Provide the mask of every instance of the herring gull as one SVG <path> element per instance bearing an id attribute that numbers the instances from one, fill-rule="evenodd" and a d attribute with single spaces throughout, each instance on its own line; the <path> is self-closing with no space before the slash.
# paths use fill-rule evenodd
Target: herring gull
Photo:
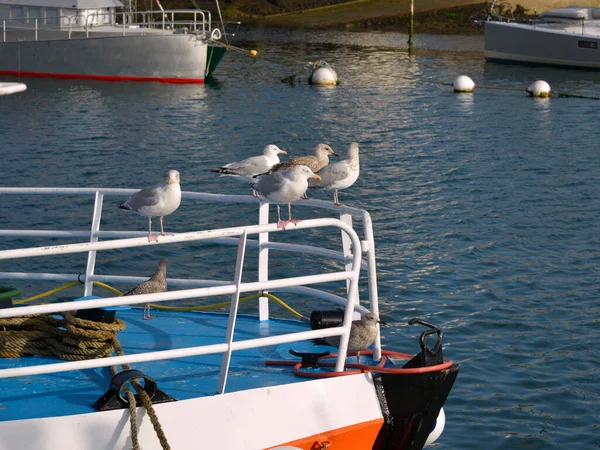
<path id="1" fill-rule="evenodd" d="M 313 155 L 301 156 L 292 156 L 289 160 L 274 165 L 267 173 L 271 173 L 285 170 L 289 170 L 298 165 L 303 165 L 309 167 L 312 171 L 316 173 L 322 168 L 329 164 L 329 156 L 331 155 L 338 156 L 328 144 L 319 144 L 315 147 Z"/>
<path id="2" fill-rule="evenodd" d="M 168 262 L 166 258 L 162 258 L 156 271 L 151 277 L 150 279 L 140 284 L 131 290 L 122 295 L 124 296 L 149 294 L 165 292 L 167 289 L 167 281 L 166 277 L 167 263 Z M 150 305 L 148 304 L 144 306 L 144 313 L 143 318 L 147 320 L 152 318 L 150 311 Z"/>
<path id="3" fill-rule="evenodd" d="M 354 142 L 349 147 L 347 159 L 342 160 L 338 162 L 330 164 L 322 168 L 317 174 L 321 177 L 321 181 L 309 180 L 309 188 L 322 188 L 334 191 L 333 199 L 335 205 L 340 206 L 338 195 L 338 191 L 352 186 L 358 178 L 359 174 L 359 148 L 358 143 Z"/>
<path id="4" fill-rule="evenodd" d="M 376 338 L 378 331 L 377 324 L 379 323 L 386 324 L 377 315 L 371 312 L 366 312 L 360 320 L 355 320 L 352 322 L 348 344 L 347 352 L 352 353 L 356 352 L 357 360 L 358 364 L 360 364 L 360 351 L 365 350 L 372 345 Z M 332 336 L 326 338 L 314 340 L 315 344 L 320 345 L 326 345 L 335 347 L 339 347 L 340 341 L 340 336 Z"/>
<path id="5" fill-rule="evenodd" d="M 277 204 L 278 223 L 278 228 L 285 228 L 290 223 L 296 224 L 300 220 L 292 220 L 291 211 L 291 202 L 300 199 L 308 187 L 308 178 L 314 178 L 320 181 L 320 177 L 313 172 L 309 167 L 302 165 L 298 165 L 289 170 L 280 171 L 270 174 L 259 176 L 256 182 L 249 185 L 259 194 L 260 200 L 263 197 L 270 202 Z M 282 221 L 280 217 L 280 203 L 288 203 L 288 221 Z"/>
<path id="6" fill-rule="evenodd" d="M 271 144 L 266 146 L 264 150 L 263 155 L 250 157 L 240 161 L 230 163 L 215 169 L 211 169 L 211 172 L 215 172 L 221 174 L 221 176 L 232 176 L 237 177 L 249 183 L 255 181 L 252 177 L 256 175 L 268 172 L 272 167 L 280 162 L 278 154 L 287 154 L 285 150 L 280 149 L 275 145 Z"/>
<path id="7" fill-rule="evenodd" d="M 163 225 L 163 217 L 172 213 L 180 206 L 181 200 L 180 173 L 175 170 L 169 170 L 167 177 L 166 184 L 152 187 L 141 190 L 134 194 L 127 200 L 117 205 L 119 208 L 132 211 L 144 217 L 148 217 L 149 230 L 148 239 L 149 242 L 158 240 L 157 236 L 151 234 L 151 223 L 152 217 L 159 217 L 160 223 L 161 235 L 165 236 Z"/>

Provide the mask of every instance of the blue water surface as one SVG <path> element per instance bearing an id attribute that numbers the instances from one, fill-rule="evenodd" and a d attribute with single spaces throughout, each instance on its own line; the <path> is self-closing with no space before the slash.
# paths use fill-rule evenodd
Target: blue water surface
<path id="1" fill-rule="evenodd" d="M 287 31 L 268 29 L 241 29 L 233 45 L 259 51 L 258 59 L 231 50 L 206 85 L 182 85 L 27 79 L 28 91 L 0 99 L 0 146 L 3 186 L 63 186 L 141 188 L 161 180 L 168 168 L 180 170 L 183 189 L 251 195 L 247 185 L 211 174 L 208 169 L 260 153 L 265 145 L 275 143 L 293 155 L 309 154 L 317 143 L 324 141 L 343 154 L 353 140 L 361 147 L 361 175 L 355 185 L 339 194 L 342 202 L 369 210 L 374 222 L 378 264 L 380 306 L 388 326 L 382 329 L 384 347 L 414 352 L 419 329 L 407 326 L 408 319 L 418 316 L 440 325 L 444 331 L 446 357 L 461 363 L 461 372 L 445 406 L 447 422 L 439 449 L 495 449 L 600 448 L 600 358 L 597 346 L 600 333 L 600 174 L 598 110 L 600 106 L 600 73 L 484 63 L 481 37 L 417 36 L 415 49 L 409 53 L 404 34 Z M 9 227 L 48 228 L 49 214 L 58 214 L 65 224 L 80 213 L 77 201 L 56 202 L 43 211 L 33 210 L 31 201 L 9 196 L 0 199 L 0 221 Z M 219 207 L 198 211 L 184 205 L 164 222 L 169 231 L 188 231 L 192 219 L 196 230 L 211 224 L 252 223 L 256 210 L 240 205 L 232 218 L 231 208 Z M 208 262 L 200 255 L 179 261 L 170 257 L 169 276 L 185 276 L 195 269 L 218 277 L 218 262 L 236 253 L 216 254 Z M 304 64 L 321 60 L 333 64 L 342 81 L 338 87 L 307 86 Z M 589 98 L 527 99 L 524 88 L 542 78 L 556 91 Z M 145 231 L 146 219 L 116 211 L 104 215 L 105 224 Z M 450 84 L 461 73 L 470 76 L 479 86 L 473 94 L 453 94 Z M 151 274 L 162 249 L 149 260 L 139 259 L 126 264 L 128 269 L 143 265 L 142 275 Z M 99 261 L 110 266 L 120 263 L 123 255 L 114 254 Z M 296 73 L 295 87 L 279 81 Z M 312 196 L 330 200 L 331 192 L 317 192 Z M 311 214 L 298 205 L 296 215 Z M 64 261 L 54 257 L 52 264 L 59 268 Z"/>

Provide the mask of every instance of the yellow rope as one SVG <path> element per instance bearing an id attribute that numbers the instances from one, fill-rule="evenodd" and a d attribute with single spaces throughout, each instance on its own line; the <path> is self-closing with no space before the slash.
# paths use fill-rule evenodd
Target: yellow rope
<path id="1" fill-rule="evenodd" d="M 81 284 L 78 281 L 74 281 L 45 292 L 42 293 L 29 298 L 13 301 L 13 304 L 21 304 L 26 303 L 45 297 L 49 296 L 53 294 L 61 291 L 73 286 Z"/>
<path id="2" fill-rule="evenodd" d="M 226 301 L 209 305 L 187 306 L 169 306 L 157 304 L 150 304 L 149 306 L 158 310 L 177 311 L 200 311 L 221 308 L 230 305 L 231 301 Z M 239 302 L 245 302 L 253 300 L 260 297 L 266 297 L 277 303 L 296 317 L 302 320 L 306 320 L 302 315 L 277 297 L 269 293 L 260 292 L 246 297 L 240 298 Z M 81 284 L 79 281 L 74 281 L 34 296 L 28 298 L 12 301 L 16 305 L 31 302 L 51 295 L 71 287 Z M 105 283 L 94 281 L 93 284 L 119 295 L 123 295 L 123 292 Z"/>
<path id="3" fill-rule="evenodd" d="M 82 284 L 78 281 L 73 281 L 53 289 L 28 298 L 16 300 L 13 301 L 13 304 L 17 305 L 31 302 L 51 295 L 74 286 Z M 93 284 L 106 289 L 118 295 L 122 295 L 122 292 L 104 283 L 95 281 L 94 280 Z"/>
<path id="4" fill-rule="evenodd" d="M 161 310 L 174 311 L 197 311 L 214 309 L 224 307 L 229 305 L 232 301 L 226 301 L 220 303 L 209 305 L 190 306 L 180 307 L 170 306 L 155 304 L 149 304 L 150 307 Z M 274 295 L 267 293 L 258 293 L 245 297 L 239 299 L 240 303 L 249 301 L 261 297 L 266 297 L 274 301 L 301 320 L 305 318 L 298 312 Z"/>

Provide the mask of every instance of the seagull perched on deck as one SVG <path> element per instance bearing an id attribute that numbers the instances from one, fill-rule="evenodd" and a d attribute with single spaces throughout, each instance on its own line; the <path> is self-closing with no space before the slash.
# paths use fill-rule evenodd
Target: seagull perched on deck
<path id="1" fill-rule="evenodd" d="M 368 312 L 359 320 L 355 320 L 352 322 L 348 344 L 347 352 L 352 353 L 356 352 L 357 360 L 358 364 L 360 364 L 360 351 L 365 350 L 372 345 L 376 338 L 378 331 L 377 323 L 385 324 L 375 313 Z M 340 348 L 339 347 L 340 341 L 340 336 L 333 336 L 320 339 L 315 339 L 314 342 L 317 345 L 326 345 Z"/>
<path id="2" fill-rule="evenodd" d="M 300 199 L 306 191 L 308 187 L 308 178 L 314 178 L 320 181 L 320 177 L 313 172 L 309 167 L 302 165 L 296 165 L 290 170 L 286 170 L 275 172 L 271 174 L 259 176 L 256 182 L 249 185 L 257 192 L 260 199 L 265 198 L 268 202 L 277 203 L 278 224 L 278 228 L 284 228 L 290 223 L 297 224 L 300 220 L 292 220 L 291 211 L 291 202 Z M 288 203 L 288 221 L 282 221 L 280 217 L 280 203 Z"/>
<path id="3" fill-rule="evenodd" d="M 347 158 L 338 162 L 330 164 L 322 168 L 317 174 L 321 177 L 321 181 L 309 180 L 309 188 L 322 188 L 334 190 L 333 200 L 335 205 L 340 206 L 338 195 L 338 190 L 344 189 L 353 185 L 359 177 L 359 148 L 358 143 L 354 142 L 350 145 Z"/>
<path id="4" fill-rule="evenodd" d="M 167 278 L 166 280 L 167 262 L 168 262 L 166 258 L 162 258 L 156 271 L 151 277 L 150 279 L 140 284 L 131 290 L 122 295 L 124 296 L 149 294 L 164 292 L 167 290 Z M 146 304 L 144 307 L 144 313 L 143 317 L 145 320 L 152 319 L 150 311 L 150 305 Z"/>
<path id="5" fill-rule="evenodd" d="M 180 206 L 181 200 L 180 173 L 176 170 L 170 170 L 168 173 L 166 183 L 164 184 L 141 190 L 134 194 L 127 200 L 117 205 L 117 207 L 127 210 L 133 211 L 140 215 L 148 218 L 149 229 L 148 240 L 150 242 L 159 240 L 157 236 L 151 234 L 151 223 L 152 217 L 159 217 L 160 223 L 161 235 L 165 236 L 163 225 L 163 217 L 172 213 Z"/>

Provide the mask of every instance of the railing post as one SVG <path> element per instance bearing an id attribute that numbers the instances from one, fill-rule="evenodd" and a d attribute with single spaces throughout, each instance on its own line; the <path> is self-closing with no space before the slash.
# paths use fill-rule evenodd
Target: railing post
<path id="1" fill-rule="evenodd" d="M 103 200 L 103 194 L 100 192 L 96 192 L 94 208 L 92 221 L 90 235 L 90 242 L 98 242 L 98 239 L 96 235 L 100 228 Z M 84 296 L 88 296 L 92 295 L 93 289 L 93 283 L 89 278 L 94 274 L 96 257 L 96 251 L 90 251 L 88 254 L 88 259 L 86 269 L 86 274 Z"/>
<path id="2" fill-rule="evenodd" d="M 347 354 L 350 330 L 353 319 L 355 306 L 358 302 L 358 284 L 360 273 L 360 262 L 358 262 L 358 266 L 354 275 L 350 280 L 348 291 L 347 302 L 344 315 L 343 325 L 345 332 L 340 338 L 338 350 L 338 356 L 336 361 L 335 370 L 336 372 L 340 372 L 344 370 Z M 361 257 L 361 248 L 356 249 L 352 248 L 353 252 L 356 257 Z"/>
<path id="3" fill-rule="evenodd" d="M 239 305 L 240 291 L 239 289 L 241 284 L 244 258 L 247 239 L 247 233 L 244 229 L 244 233 L 240 236 L 239 240 L 234 282 L 237 288 L 232 297 L 230 308 L 226 338 L 226 343 L 228 347 L 227 351 L 223 354 L 221 369 L 219 379 L 218 393 L 223 394 L 225 389 L 232 351 L 232 346 L 236 319 Z"/>
<path id="4" fill-rule="evenodd" d="M 6 42 L 6 22 L 7 21 L 3 20 L 3 41 Z"/>
<path id="5" fill-rule="evenodd" d="M 38 18 L 36 18 L 35 21 L 35 39 L 37 42 L 38 38 Z"/>
<path id="6" fill-rule="evenodd" d="M 371 218 L 369 214 L 365 212 L 363 215 L 363 223 L 366 246 L 369 247 L 362 250 L 366 252 L 367 259 L 368 273 L 367 272 L 370 304 L 370 311 L 379 316 L 377 280 L 376 267 L 376 262 L 373 227 Z M 378 334 L 374 344 L 373 357 L 374 360 L 381 360 L 381 351 L 380 330 L 378 326 Z"/>
<path id="7" fill-rule="evenodd" d="M 348 257 L 352 255 L 351 241 L 347 234 L 343 231 L 341 231 L 342 245 L 344 257 Z M 343 213 L 340 216 L 340 220 L 348 225 L 352 228 L 352 215 Z M 346 271 L 351 270 L 352 266 L 352 263 L 347 263 L 345 266 Z M 350 280 L 346 280 L 347 287 L 347 291 L 350 287 Z"/>
<path id="8" fill-rule="evenodd" d="M 258 282 L 267 281 L 269 277 L 269 249 L 263 246 L 269 242 L 269 235 L 268 231 L 263 233 L 259 233 L 258 239 L 259 243 L 258 268 Z M 259 321 L 269 320 L 269 305 L 267 297 L 259 297 Z M 269 203 L 261 203 L 259 209 L 259 224 L 261 225 L 269 223 Z"/>

